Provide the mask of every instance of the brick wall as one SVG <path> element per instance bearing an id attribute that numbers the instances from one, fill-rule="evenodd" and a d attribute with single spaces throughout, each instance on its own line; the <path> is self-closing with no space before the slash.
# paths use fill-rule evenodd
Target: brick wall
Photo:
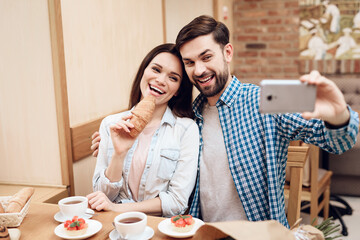
<path id="1" fill-rule="evenodd" d="M 298 49 L 299 41 L 298 27 L 299 23 L 299 11 L 298 0 L 282 0 L 278 1 L 266 0 L 234 0 L 234 32 L 233 41 L 235 50 L 234 57 L 234 65 L 233 72 L 240 80 L 252 82 L 260 79 L 269 78 L 277 78 L 281 79 L 288 78 L 298 78 L 299 74 L 298 67 L 298 57 L 299 53 Z"/>
<path id="2" fill-rule="evenodd" d="M 291 79 L 297 78 L 301 75 L 315 69 L 319 70 L 323 74 L 356 74 L 360 73 L 360 60 L 327 60 L 323 61 L 305 60 L 299 60 L 299 53 L 298 49 L 299 45 L 299 9 L 298 0 L 234 0 L 234 23 L 233 42 L 235 50 L 234 57 L 233 73 L 243 82 L 252 82 L 257 83 L 262 79 L 266 78 Z"/>

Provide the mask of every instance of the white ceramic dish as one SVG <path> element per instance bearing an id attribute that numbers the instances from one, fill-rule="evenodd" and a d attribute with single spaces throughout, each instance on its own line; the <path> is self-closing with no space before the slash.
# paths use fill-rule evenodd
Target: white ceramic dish
<path id="1" fill-rule="evenodd" d="M 197 218 L 192 218 L 195 220 L 195 224 L 192 230 L 188 232 L 183 233 L 177 232 L 172 230 L 171 221 L 171 219 L 169 218 L 160 222 L 158 226 L 159 231 L 168 236 L 175 238 L 185 238 L 192 237 L 195 233 L 199 227 L 200 227 L 205 224 L 204 223 L 203 221 Z"/>
<path id="2" fill-rule="evenodd" d="M 72 220 L 64 216 L 63 215 L 60 211 L 58 212 L 54 215 L 54 219 L 59 222 L 62 223 L 66 221 L 67 220 Z M 86 211 L 86 214 L 83 216 L 79 216 L 79 218 L 89 219 L 93 216 L 95 212 L 91 209 L 89 207 Z"/>
<path id="3" fill-rule="evenodd" d="M 147 226 L 141 238 L 139 239 L 135 239 L 138 240 L 147 240 L 152 238 L 154 234 L 154 230 L 151 227 Z M 120 237 L 119 233 L 115 229 L 110 232 L 109 237 L 112 240 L 118 240 Z M 131 240 L 133 239 L 129 239 L 127 240 Z"/>
<path id="4" fill-rule="evenodd" d="M 66 230 L 64 227 L 64 223 L 61 224 L 56 227 L 54 231 L 55 235 L 56 235 L 61 238 L 66 239 L 83 239 L 88 238 L 92 236 L 101 230 L 102 226 L 101 222 L 100 222 L 96 220 L 91 220 L 89 219 L 85 222 L 88 223 L 88 227 L 87 231 L 83 234 L 78 236 L 71 236 L 67 235 Z"/>

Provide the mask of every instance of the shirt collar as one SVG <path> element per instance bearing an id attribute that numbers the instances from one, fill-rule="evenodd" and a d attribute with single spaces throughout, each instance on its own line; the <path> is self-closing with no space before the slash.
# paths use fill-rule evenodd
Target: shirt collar
<path id="1" fill-rule="evenodd" d="M 173 113 L 171 109 L 170 109 L 168 105 L 166 109 L 166 110 L 162 118 L 160 125 L 164 124 L 165 123 L 166 123 L 172 126 L 172 127 L 174 126 L 176 121 L 176 117 Z M 134 107 L 129 111 L 131 111 L 136 107 Z"/>
<path id="2" fill-rule="evenodd" d="M 165 123 L 166 123 L 172 126 L 172 127 L 174 126 L 176 121 L 176 117 L 173 113 L 171 109 L 167 106 L 166 110 L 163 116 L 161 121 L 161 125 Z"/>
<path id="3" fill-rule="evenodd" d="M 240 89 L 242 84 L 235 76 L 233 76 L 231 81 L 225 90 L 220 97 L 216 104 L 217 107 L 226 104 L 229 108 L 238 97 L 240 93 Z M 202 110 L 207 101 L 207 99 L 204 95 L 200 93 L 193 103 L 193 110 L 195 114 L 196 117 L 202 119 Z"/>

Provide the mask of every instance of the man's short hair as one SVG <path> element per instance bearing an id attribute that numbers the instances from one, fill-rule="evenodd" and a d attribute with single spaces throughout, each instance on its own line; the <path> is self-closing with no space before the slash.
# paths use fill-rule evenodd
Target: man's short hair
<path id="1" fill-rule="evenodd" d="M 222 48 L 229 43 L 229 31 L 225 24 L 221 22 L 215 20 L 212 16 L 202 15 L 197 17 L 188 24 L 181 29 L 177 37 L 176 42 L 176 48 L 179 50 L 183 44 L 196 38 L 200 36 L 211 34 L 213 35 L 214 39 Z"/>

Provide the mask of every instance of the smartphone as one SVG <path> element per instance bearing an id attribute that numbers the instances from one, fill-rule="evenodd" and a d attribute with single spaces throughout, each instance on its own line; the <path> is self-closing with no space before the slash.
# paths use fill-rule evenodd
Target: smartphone
<path id="1" fill-rule="evenodd" d="M 307 111 L 311 112 L 314 111 L 316 96 L 316 86 L 303 83 L 299 80 L 270 80 L 266 79 L 261 81 L 260 84 L 261 89 L 260 96 L 260 113 L 284 113 L 303 112 Z"/>

